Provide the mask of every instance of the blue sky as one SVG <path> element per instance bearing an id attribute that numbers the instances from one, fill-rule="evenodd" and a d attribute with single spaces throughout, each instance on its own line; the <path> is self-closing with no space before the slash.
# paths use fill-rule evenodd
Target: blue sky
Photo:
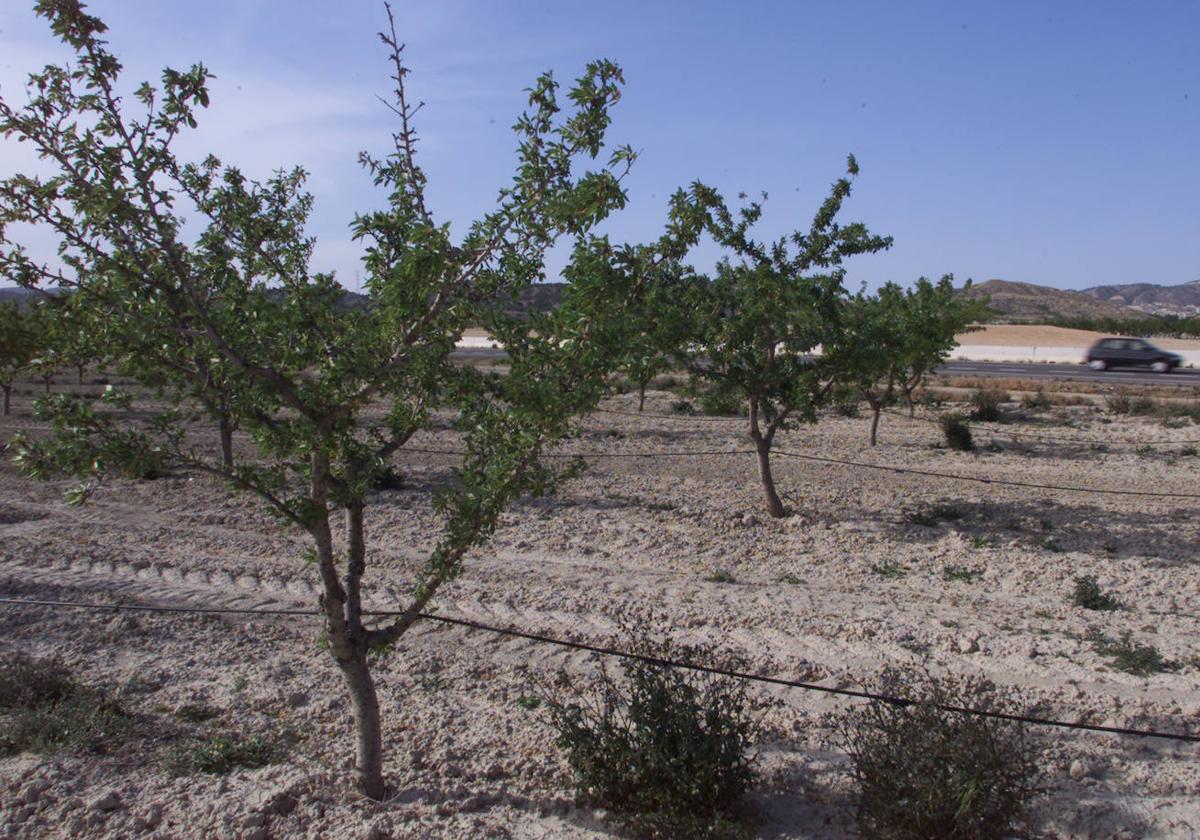
<path id="1" fill-rule="evenodd" d="M 893 250 L 851 264 L 850 283 L 909 282 L 920 275 L 1010 279 L 1073 288 L 1116 282 L 1182 283 L 1200 276 L 1200 2 L 817 3 L 617 2 L 409 2 L 395 3 L 401 38 L 408 43 L 410 95 L 427 102 L 418 122 L 434 211 L 460 229 L 487 208 L 512 171 L 514 141 L 509 129 L 524 102 L 523 89 L 546 68 L 565 82 L 596 56 L 622 64 L 628 84 L 609 136 L 643 153 L 628 181 L 630 205 L 606 227 L 614 238 L 638 242 L 658 236 L 671 190 L 700 178 L 732 196 L 740 191 L 770 193 L 762 231 L 774 235 L 805 225 L 851 151 L 863 168 L 845 215 L 895 237 Z M 374 97 L 388 91 L 386 56 L 375 34 L 385 22 L 381 3 L 96 0 L 90 8 L 110 25 L 110 42 L 134 79 L 156 78 L 161 67 L 203 61 L 215 75 L 212 107 L 182 150 L 196 158 L 209 150 L 261 178 L 277 166 L 306 165 L 317 202 L 312 228 L 319 241 L 315 268 L 336 269 L 344 284 L 354 288 L 357 250 L 347 231 L 352 214 L 381 200 L 356 163 L 357 150 L 386 151 L 393 118 Z M 20 0 L 0 6 L 0 95 L 19 98 L 24 73 L 60 55 L 46 28 Z M 0 143 L 0 174 L 29 166 L 23 149 Z M 709 269 L 716 251 L 701 247 L 694 256 L 698 269 Z"/>

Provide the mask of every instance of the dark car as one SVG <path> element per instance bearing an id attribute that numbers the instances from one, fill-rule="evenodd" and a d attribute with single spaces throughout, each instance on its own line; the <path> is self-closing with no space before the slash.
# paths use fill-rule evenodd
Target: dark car
<path id="1" fill-rule="evenodd" d="M 1179 366 L 1183 361 L 1180 355 L 1159 348 L 1144 339 L 1132 338 L 1108 337 L 1097 341 L 1088 351 L 1085 361 L 1092 369 L 1100 371 L 1113 367 L 1148 367 L 1157 373 L 1166 373 Z"/>

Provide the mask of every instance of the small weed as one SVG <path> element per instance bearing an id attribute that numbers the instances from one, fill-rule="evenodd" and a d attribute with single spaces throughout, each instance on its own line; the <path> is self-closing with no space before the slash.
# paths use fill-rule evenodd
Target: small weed
<path id="1" fill-rule="evenodd" d="M 215 775 L 224 775 L 237 768 L 254 769 L 280 762 L 286 755 L 286 751 L 280 742 L 261 736 L 245 737 L 234 735 L 192 740 L 171 750 L 166 757 L 165 765 L 168 775 L 175 777 L 201 773 Z"/>
<path id="2" fill-rule="evenodd" d="M 1135 642 L 1130 631 L 1125 631 L 1119 640 L 1111 639 L 1093 628 L 1088 634 L 1086 638 L 1093 643 L 1094 648 L 1099 654 L 1110 657 L 1110 665 L 1118 670 L 1138 676 L 1147 676 L 1151 674 L 1178 670 L 1179 664 L 1165 659 L 1154 646 Z"/>
<path id="3" fill-rule="evenodd" d="M 1095 576 L 1081 576 L 1075 578 L 1075 585 L 1071 600 L 1074 605 L 1090 610 L 1101 611 L 1110 611 L 1120 609 L 1122 605 L 1111 593 L 1103 592 Z"/>
<path id="4" fill-rule="evenodd" d="M 679 400 L 675 400 L 670 403 L 670 409 L 672 414 L 689 415 L 694 415 L 696 412 L 692 402 L 684 398 Z"/>
<path id="5" fill-rule="evenodd" d="M 247 678 L 243 676 L 239 676 L 234 679 L 232 686 L 232 690 L 236 693 L 241 693 L 247 688 L 248 684 Z M 324 649 L 328 649 L 328 639 L 323 637 Z"/>
<path id="6" fill-rule="evenodd" d="M 1040 518 L 1038 521 L 1040 526 L 1043 531 L 1048 533 L 1055 530 L 1055 525 L 1051 520 L 1044 518 Z"/>
<path id="7" fill-rule="evenodd" d="M 906 521 L 911 524 L 928 527 L 933 527 L 942 521 L 956 521 L 963 518 L 963 512 L 960 508 L 950 505 L 934 505 L 909 512 L 905 516 Z"/>
<path id="8" fill-rule="evenodd" d="M 736 583 L 736 580 L 730 571 L 723 569 L 716 569 L 704 579 L 708 582 L 730 584 Z"/>
<path id="9" fill-rule="evenodd" d="M 430 693 L 439 692 L 445 689 L 447 685 L 446 682 L 440 673 L 425 674 L 421 674 L 418 680 L 419 687 L 423 690 Z"/>
<path id="10" fill-rule="evenodd" d="M 931 648 L 930 643 L 921 642 L 911 639 L 899 640 L 899 646 L 918 656 L 927 656 Z"/>
<path id="11" fill-rule="evenodd" d="M 1047 410 L 1052 407 L 1052 403 L 1041 386 L 1039 386 L 1034 393 L 1023 398 L 1022 403 L 1022 407 L 1028 410 Z"/>
<path id="12" fill-rule="evenodd" d="M 803 585 L 806 581 L 793 575 L 787 574 L 778 578 L 778 582 L 789 585 Z"/>
<path id="13" fill-rule="evenodd" d="M 1178 455 L 1186 457 L 1193 457 L 1197 456 L 1197 447 L 1188 445 L 1180 449 Z"/>
<path id="14" fill-rule="evenodd" d="M 1053 553 L 1062 553 L 1066 550 L 1061 544 L 1051 537 L 1046 537 L 1038 543 L 1043 548 Z"/>
<path id="15" fill-rule="evenodd" d="M 987 548 L 990 544 L 988 538 L 981 535 L 973 535 L 971 541 L 972 547 L 976 549 L 982 549 Z"/>
<path id="16" fill-rule="evenodd" d="M 542 704 L 542 698 L 535 695 L 521 695 L 515 701 L 518 706 L 527 710 L 537 710 Z"/>
<path id="17" fill-rule="evenodd" d="M 890 561 L 879 564 L 872 564 L 871 571 L 880 577 L 893 579 L 904 577 L 907 573 L 906 569 Z"/>
<path id="18" fill-rule="evenodd" d="M 201 704 L 185 704 L 176 709 L 173 713 L 174 717 L 182 721 L 190 723 L 203 723 L 219 717 L 221 713 L 220 711 L 211 707 Z"/>
<path id="19" fill-rule="evenodd" d="M 969 583 L 973 582 L 981 577 L 984 572 L 963 566 L 948 564 L 943 567 L 943 575 L 946 580 L 951 581 L 959 581 Z"/>

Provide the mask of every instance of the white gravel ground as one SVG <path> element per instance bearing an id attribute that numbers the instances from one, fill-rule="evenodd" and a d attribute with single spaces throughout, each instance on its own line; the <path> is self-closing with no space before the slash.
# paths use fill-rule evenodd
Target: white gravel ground
<path id="1" fill-rule="evenodd" d="M 1018 708 L 1072 721 L 1200 732 L 1200 501 L 1026 489 L 775 458 L 776 480 L 795 516 L 777 522 L 764 516 L 751 454 L 599 459 L 558 497 L 520 504 L 436 604 L 445 614 L 608 643 L 622 620 L 648 621 L 682 641 L 702 641 L 742 654 L 759 673 L 845 686 L 863 685 L 889 665 L 987 677 Z M 423 625 L 376 662 L 394 799 L 386 805 L 365 801 L 348 788 L 349 711 L 337 673 L 318 645 L 316 620 L 98 614 L 48 609 L 0 609 L 0 649 L 60 654 L 84 679 L 111 688 L 138 717 L 136 737 L 105 756 L 16 756 L 0 759 L 0 837 L 606 837 L 616 832 L 602 814 L 576 807 L 544 713 L 518 702 L 537 675 L 590 673 L 596 664 L 585 654 L 454 628 Z M 7 463 L 0 470 L 0 595 L 152 603 L 312 607 L 315 599 L 302 537 L 281 529 L 253 503 L 200 476 L 106 484 L 85 508 L 68 508 L 60 498 L 66 484 L 22 480 Z M 977 430 L 981 450 L 972 454 L 943 449 L 936 426 L 887 416 L 876 449 L 865 447 L 866 419 L 833 418 L 783 435 L 780 448 L 838 458 L 1023 482 L 1197 494 L 1199 426 L 1171 429 L 1147 420 L 1110 419 L 1087 407 L 1058 410 L 1072 425 L 1050 425 L 1048 413 L 1012 428 L 1111 443 L 1018 442 Z M 1190 837 L 1200 831 L 1200 746 L 1064 732 L 1038 732 L 1048 780 L 1034 812 L 1033 834 L 1040 837 Z M 762 780 L 754 795 L 764 837 L 841 837 L 853 830 L 844 760 L 827 742 L 829 717 L 846 704 L 824 695 L 772 688 L 755 692 L 763 722 Z M 453 457 L 405 454 L 398 460 L 408 487 L 373 497 L 368 522 L 374 606 L 390 606 L 436 533 L 429 491 L 445 478 Z M 621 453 L 748 449 L 740 422 L 602 413 L 563 451 Z M 162 767 L 165 754 L 185 737 L 228 731 L 263 732 L 295 740 L 285 763 L 229 775 L 170 778 Z M 1117 671 L 1086 637 L 1091 629 L 1153 645 L 1178 669 L 1141 678 Z M 1092 613 L 1069 604 L 1075 575 L 1094 575 L 1127 609 Z M 907 514 L 934 505 L 953 506 L 962 516 L 931 527 L 909 523 Z M 199 702 L 221 713 L 201 725 L 178 720 L 175 709 Z M 454 448 L 453 433 L 423 434 L 414 447 Z M 667 412 L 672 395 L 653 393 L 646 412 Z M 16 417 L 0 422 L 0 431 L 31 423 L 21 402 Z M 735 583 L 707 582 L 716 570 L 728 571 Z M 636 403 L 618 397 L 605 405 L 624 412 Z"/>

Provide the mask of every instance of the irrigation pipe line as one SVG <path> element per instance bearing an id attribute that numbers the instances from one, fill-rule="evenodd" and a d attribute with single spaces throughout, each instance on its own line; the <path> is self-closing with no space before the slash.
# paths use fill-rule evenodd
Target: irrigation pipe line
<path id="1" fill-rule="evenodd" d="M 938 478 L 1002 486 L 1120 496 L 1128 496 L 1192 500 L 1200 500 L 1200 494 L 1179 493 L 1163 491 L 1147 491 L 1084 487 L 1068 485 L 1046 484 L 932 471 L 913 468 L 838 459 L 802 453 L 784 449 L 772 448 L 771 454 L 819 463 Z M 638 453 L 623 452 L 546 453 L 545 458 L 656 458 L 682 456 L 733 455 L 755 455 L 757 450 L 685 450 Z M 461 456 L 468 454 L 463 451 L 405 447 L 398 451 L 429 455 Z"/>
<path id="2" fill-rule="evenodd" d="M 599 407 L 595 407 L 594 412 L 629 416 L 643 418 L 663 419 L 680 421 L 699 422 L 746 422 L 746 418 L 739 416 L 714 416 L 679 414 L 665 414 L 654 412 L 643 412 Z"/>
<path id="3" fill-rule="evenodd" d="M 1173 445 L 1200 445 L 1200 439 L 1110 440 L 1050 435 L 1044 433 L 997 429 L 971 421 L 976 428 L 993 435 L 1018 439 L 1024 437 L 1040 440 L 1081 444 L 1110 446 Z M 646 419 L 698 422 L 746 422 L 746 418 L 738 416 L 721 417 L 668 414 L 653 412 L 640 412 L 608 408 L 596 407 L 595 412 L 628 416 Z M 884 409 L 884 413 L 908 421 L 936 424 L 940 421 L 933 418 L 912 416 L 890 409 Z"/>
<path id="4" fill-rule="evenodd" d="M 1200 439 L 1182 439 L 1176 440 L 1164 439 L 1142 440 L 1108 440 L 1096 438 L 1086 438 L 1067 436 L 1047 435 L 1042 433 L 999 429 L 973 421 L 968 417 L 964 417 L 965 422 L 971 423 L 979 430 L 992 435 L 1017 439 L 1024 437 L 1044 441 L 1062 442 L 1089 445 L 1116 446 L 1145 446 L 1194 445 L 1200 444 Z M 939 420 L 932 418 L 915 416 L 911 417 L 906 414 L 892 410 L 884 410 L 888 414 L 912 422 L 920 422 L 938 424 Z"/>
<path id="5" fill-rule="evenodd" d="M 920 703 L 906 698 L 863 690 L 834 687 L 716 667 L 636 653 L 610 647 L 566 640 L 551 636 L 431 613 L 419 613 L 421 619 L 612 657 L 663 667 L 686 670 L 750 682 L 886 703 L 903 708 Z M 935 709 L 954 713 L 1034 725 L 1115 735 L 1164 739 L 1200 744 L 1200 736 L 1127 727 L 1096 725 L 945 704 L 932 704 Z M 35 600 L 0 597 L 0 604 L 8 606 L 69 608 L 99 611 L 132 611 L 170 613 L 316 616 L 322 613 L 317 610 L 294 610 L 243 608 L 197 608 L 122 604 L 116 605 L 50 600 Z M 403 615 L 402 611 L 362 611 L 365 616 L 392 617 Z"/>

